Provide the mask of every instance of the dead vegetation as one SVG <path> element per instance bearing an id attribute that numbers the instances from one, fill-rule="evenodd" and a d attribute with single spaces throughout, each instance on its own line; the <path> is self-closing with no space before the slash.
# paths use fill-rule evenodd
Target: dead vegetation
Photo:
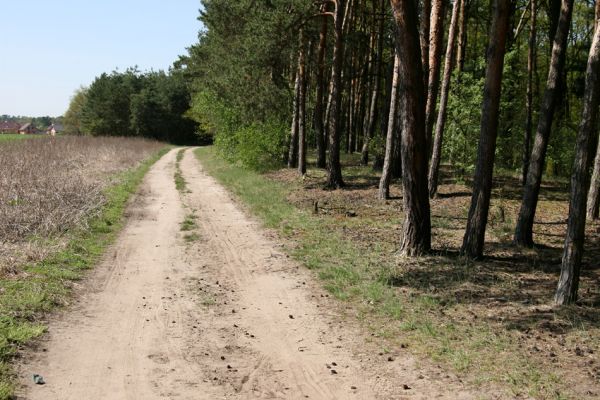
<path id="1" fill-rule="evenodd" d="M 91 215 L 99 210 L 104 201 L 103 191 L 120 172 L 135 166 L 164 145 L 154 141 L 128 138 L 61 137 L 19 141 L 0 145 L 0 232 L 0 275 L 18 272 L 18 266 L 25 262 L 38 261 L 44 258 L 48 252 L 61 247 L 60 236 L 70 228 L 83 226 Z"/>

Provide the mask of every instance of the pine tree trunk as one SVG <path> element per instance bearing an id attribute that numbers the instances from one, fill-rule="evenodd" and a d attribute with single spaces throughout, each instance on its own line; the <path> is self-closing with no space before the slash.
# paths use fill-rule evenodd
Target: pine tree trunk
<path id="1" fill-rule="evenodd" d="M 340 158 L 340 139 L 341 95 L 342 80 L 341 77 L 344 46 L 343 39 L 343 23 L 346 0 L 335 0 L 334 23 L 334 41 L 331 93 L 331 105 L 329 122 L 329 147 L 327 169 L 327 181 L 326 186 L 331 189 L 336 189 L 344 186 L 341 169 Z"/>
<path id="2" fill-rule="evenodd" d="M 403 80 L 401 94 L 402 118 L 401 154 L 402 158 L 404 222 L 400 247 L 400 253 L 406 256 L 416 256 L 429 252 L 431 248 L 431 228 L 429 200 L 427 190 L 427 153 L 425 131 L 425 109 L 423 71 L 420 54 L 419 35 L 417 27 L 417 12 L 415 2 L 403 0 L 391 0 L 393 13 L 397 28 L 397 47 L 399 55 L 401 76 Z"/>
<path id="3" fill-rule="evenodd" d="M 590 188 L 588 196 L 587 207 L 587 218 L 591 220 L 596 220 L 599 218 L 600 200 L 600 146 L 595 157 L 593 172 L 591 179 Z"/>
<path id="4" fill-rule="evenodd" d="M 296 73 L 295 85 L 294 88 L 293 111 L 293 115 L 291 128 L 290 141 L 287 166 L 289 168 L 297 168 L 298 144 L 298 136 L 299 122 L 298 118 L 299 114 L 298 110 L 299 96 L 299 75 L 300 74 Z"/>
<path id="5" fill-rule="evenodd" d="M 346 127 L 345 132 L 346 136 L 345 145 L 345 153 L 347 154 L 353 151 L 354 141 L 355 110 L 356 106 L 355 91 L 355 79 L 350 79 L 348 83 L 349 85 L 347 89 L 346 112 Z M 355 57 L 351 57 L 352 61 Z M 353 63 L 350 65 L 354 65 Z"/>
<path id="6" fill-rule="evenodd" d="M 506 40 L 509 23 L 511 0 L 494 0 L 493 20 L 489 35 L 488 56 L 484 88 L 479 141 L 471 204 L 467 220 L 467 225 L 461 250 L 462 255 L 472 258 L 480 258 L 483 254 L 483 249 L 492 185 L 492 181 L 498 124 L 499 107 Z"/>
<path id="7" fill-rule="evenodd" d="M 396 51 L 394 59 L 394 69 L 390 99 L 385 150 L 385 154 L 383 167 L 379 185 L 378 198 L 383 200 L 389 198 L 389 187 L 392 176 L 392 171 L 395 141 L 395 123 L 397 111 L 397 103 L 399 79 L 400 72 L 398 51 L 397 53 Z"/>
<path id="8" fill-rule="evenodd" d="M 456 67 L 459 74 L 463 73 L 464 67 L 465 53 L 466 49 L 467 33 L 468 22 L 467 11 L 466 4 L 467 6 L 467 0 L 462 0 L 460 8 L 458 26 L 459 26 L 458 39 L 457 53 L 456 62 Z"/>
<path id="9" fill-rule="evenodd" d="M 431 14 L 431 0 L 422 0 L 422 5 L 420 27 L 421 30 L 420 35 L 420 39 L 421 53 L 422 63 L 424 82 L 424 87 L 427 88 L 428 86 L 429 74 L 429 48 L 430 44 Z"/>
<path id="10" fill-rule="evenodd" d="M 400 80 L 398 84 L 397 103 L 397 108 L 395 120 L 393 155 L 392 160 L 392 179 L 402 179 L 402 143 L 401 145 L 402 137 L 402 124 L 400 110 L 404 109 L 401 103 L 404 99 L 399 95 L 400 89 Z"/>
<path id="11" fill-rule="evenodd" d="M 429 196 L 432 198 L 437 194 L 439 169 L 441 158 L 441 154 L 443 135 L 446 119 L 446 114 L 452 71 L 453 50 L 454 50 L 459 10 L 461 4 L 464 0 L 454 0 L 454 4 L 452 14 L 449 30 L 447 48 L 445 58 L 444 72 L 442 84 L 442 89 L 438 114 L 436 125 L 434 141 L 428 179 L 429 191 Z"/>
<path id="12" fill-rule="evenodd" d="M 442 45 L 443 43 L 443 25 L 445 13 L 445 5 L 448 0 L 434 0 L 432 5 L 431 20 L 430 45 L 429 52 L 429 73 L 427 93 L 426 114 L 426 145 L 428 150 L 430 147 L 436 108 L 436 104 L 438 95 Z"/>
<path id="13" fill-rule="evenodd" d="M 527 172 L 528 172 L 530 152 L 530 146 L 532 131 L 533 105 L 533 74 L 535 69 L 536 61 L 536 15 L 537 13 L 536 0 L 531 0 L 530 5 L 531 20 L 530 21 L 530 30 L 528 44 L 527 84 L 526 101 L 526 120 L 523 153 L 523 162 L 522 181 L 524 185 L 526 184 Z"/>
<path id="14" fill-rule="evenodd" d="M 570 304 L 577 300 L 581 263 L 584 248 L 585 230 L 585 211 L 587 192 L 589 185 L 589 171 L 597 143 L 597 126 L 600 84 L 600 29 L 596 26 L 587 64 L 585 90 L 583 102 L 582 118 L 576 143 L 576 152 L 571 180 L 571 190 L 568 223 L 562 260 L 561 273 L 555 297 L 555 302 L 561 305 Z M 596 3 L 596 22 L 600 19 L 598 2 Z"/>
<path id="15" fill-rule="evenodd" d="M 306 113 L 306 84 L 305 41 L 303 28 L 301 29 L 300 36 L 300 45 L 298 67 L 299 94 L 298 97 L 298 171 L 300 175 L 304 175 L 306 172 L 306 119 L 305 115 Z"/>
<path id="16" fill-rule="evenodd" d="M 525 183 L 523 197 L 515 231 L 514 240 L 515 244 L 522 246 L 533 246 L 533 227 L 548 142 L 557 101 L 560 96 L 562 72 L 564 68 L 568 34 L 572 16 L 573 0 L 563 0 L 558 25 L 554 39 L 552 54 L 548 75 L 547 84 L 539 115 L 539 119 Z"/>
<path id="17" fill-rule="evenodd" d="M 325 62 L 324 64 L 326 50 L 328 25 L 327 16 L 322 16 L 321 29 L 319 36 L 319 43 L 317 59 L 317 79 L 316 86 L 317 90 L 316 95 L 316 99 L 314 113 L 314 121 L 316 141 L 317 151 L 317 159 L 316 164 L 317 168 L 326 168 L 326 149 L 325 140 L 324 117 L 324 97 L 325 81 L 324 77 L 325 69 Z M 323 5 L 322 12 L 326 12 L 326 7 Z"/>

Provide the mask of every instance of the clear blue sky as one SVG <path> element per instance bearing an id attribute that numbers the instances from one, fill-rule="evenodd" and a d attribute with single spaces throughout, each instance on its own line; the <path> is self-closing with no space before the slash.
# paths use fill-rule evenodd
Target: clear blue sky
<path id="1" fill-rule="evenodd" d="M 82 85 L 88 85 L 101 73 L 137 65 L 141 70 L 166 69 L 196 41 L 201 25 L 197 20 L 201 0 L 0 0 L 2 19 L 0 26 L 2 39 L 0 61 L 0 114 L 35 116 L 58 116 L 64 113 L 75 90 Z"/>

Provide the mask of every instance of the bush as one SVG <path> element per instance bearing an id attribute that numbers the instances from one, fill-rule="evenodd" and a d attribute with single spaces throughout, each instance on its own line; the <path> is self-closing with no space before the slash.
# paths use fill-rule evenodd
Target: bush
<path id="1" fill-rule="evenodd" d="M 262 171 L 279 167 L 282 163 L 286 148 L 285 144 L 288 130 L 287 124 L 282 123 L 275 120 L 245 124 L 238 117 L 239 113 L 232 107 L 220 102 L 216 96 L 208 91 L 202 91 L 195 94 L 192 103 L 192 107 L 188 114 L 199 123 L 203 131 L 208 132 L 213 136 L 215 145 L 220 155 L 231 162 L 239 162 L 247 168 Z"/>

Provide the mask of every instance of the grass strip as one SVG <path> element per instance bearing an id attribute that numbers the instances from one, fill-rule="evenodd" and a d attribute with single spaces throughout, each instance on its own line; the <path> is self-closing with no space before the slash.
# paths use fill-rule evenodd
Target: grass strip
<path id="1" fill-rule="evenodd" d="M 335 297 L 349 304 L 385 354 L 392 348 L 407 348 L 416 355 L 428 358 L 453 370 L 473 385 L 484 386 L 492 383 L 514 397 L 526 395 L 542 399 L 570 399 L 568 384 L 552 371 L 523 356 L 517 338 L 518 333 L 499 329 L 482 319 L 475 324 L 463 322 L 454 316 L 465 310 L 465 306 L 436 296 L 434 291 L 418 291 L 402 285 L 402 281 L 414 278 L 403 275 L 402 262 L 428 263 L 427 268 L 450 268 L 458 274 L 468 274 L 472 264 L 449 265 L 452 261 L 442 258 L 437 258 L 399 261 L 390 248 L 382 248 L 377 242 L 365 247 L 346 239 L 335 229 L 341 222 L 333 217 L 312 215 L 308 210 L 297 209 L 286 199 L 294 189 L 292 185 L 284 186 L 260 174 L 229 163 L 218 157 L 213 148 L 205 147 L 196 150 L 196 155 L 206 171 L 237 196 L 250 211 L 261 219 L 266 227 L 277 229 L 283 236 L 291 239 L 295 246 L 287 250 L 291 256 L 316 273 L 322 281 L 325 288 Z"/>
<path id="2" fill-rule="evenodd" d="M 185 149 L 181 149 L 177 151 L 176 160 L 176 165 L 174 177 L 176 189 L 181 193 L 185 191 L 187 187 L 187 183 L 183 177 L 181 169 L 181 162 L 184 155 Z"/>
<path id="3" fill-rule="evenodd" d="M 18 140 L 23 140 L 41 138 L 47 138 L 50 136 L 44 135 L 32 135 L 10 134 L 0 134 L 0 143 L 5 142 L 15 141 Z"/>
<path id="4" fill-rule="evenodd" d="M 10 363 L 17 350 L 28 342 L 44 333 L 46 328 L 41 318 L 46 313 L 60 306 L 67 304 L 71 291 L 71 282 L 82 278 L 85 271 L 93 267 L 109 245 L 114 241 L 124 223 L 123 215 L 129 199 L 135 193 L 151 166 L 170 149 L 166 147 L 134 168 L 117 175 L 116 183 L 105 190 L 106 202 L 98 216 L 91 219 L 87 229 L 78 229 L 69 234 L 68 243 L 65 248 L 41 262 L 24 267 L 24 274 L 15 279 L 8 278 L 0 279 L 0 400 L 9 400 L 13 394 L 15 387 L 15 375 L 11 368 Z"/>

